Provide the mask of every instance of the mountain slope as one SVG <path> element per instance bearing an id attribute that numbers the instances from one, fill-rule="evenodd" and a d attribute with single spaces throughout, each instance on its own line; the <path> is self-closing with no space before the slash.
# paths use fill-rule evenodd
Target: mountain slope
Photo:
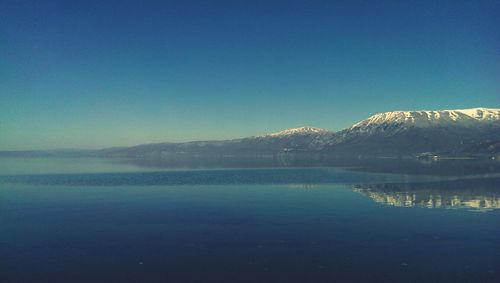
<path id="1" fill-rule="evenodd" d="M 296 151 L 305 152 L 317 151 L 321 148 L 316 147 L 316 140 L 322 140 L 334 133 L 322 129 L 310 127 L 299 127 L 265 135 L 231 140 L 211 141 L 197 141 L 181 143 L 170 143 L 148 144 L 131 147 L 103 149 L 97 154 L 107 156 L 126 156 L 133 157 L 156 156 L 166 156 L 174 154 L 209 155 L 225 156 L 248 155 L 270 155 L 282 152 Z"/>

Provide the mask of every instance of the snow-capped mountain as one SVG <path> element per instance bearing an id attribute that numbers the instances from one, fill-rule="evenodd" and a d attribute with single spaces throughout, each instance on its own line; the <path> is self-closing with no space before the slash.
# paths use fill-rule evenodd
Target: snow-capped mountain
<path id="1" fill-rule="evenodd" d="M 413 155 L 426 152 L 454 155 L 473 154 L 500 154 L 500 109 L 482 108 L 430 111 L 398 111 L 381 113 L 374 115 L 343 130 L 335 132 L 309 126 L 289 129 L 265 135 L 229 140 L 147 144 L 129 147 L 113 148 L 84 152 L 77 155 L 123 157 L 157 157 L 168 158 L 176 155 L 209 156 L 273 155 L 285 153 L 295 153 L 334 154 L 334 156 L 385 155 Z M 0 152 L 0 155 L 34 155 L 38 152 Z M 44 153 L 38 153 L 52 156 L 60 154 L 56 152 Z"/>
<path id="2" fill-rule="evenodd" d="M 329 133 L 329 131 L 324 129 L 313 127 L 307 126 L 303 126 L 305 127 L 294 128 L 288 129 L 274 133 L 264 135 L 264 137 L 283 137 L 297 135 L 305 135 L 318 134 L 322 134 Z"/>
<path id="3" fill-rule="evenodd" d="M 409 154 L 425 152 L 437 152 L 449 154 L 461 154 L 469 152 L 478 153 L 478 152 L 489 153 L 498 152 L 500 148 L 500 109 L 478 108 L 466 109 L 430 111 L 399 111 L 380 113 L 372 116 L 344 130 L 337 132 L 327 141 L 329 149 L 336 152 L 347 152 L 365 154 Z"/>
<path id="4" fill-rule="evenodd" d="M 438 127 L 472 127 L 498 125 L 500 124 L 500 109 L 478 108 L 470 109 L 447 110 L 431 111 L 399 111 L 380 113 L 372 116 L 367 119 L 357 123 L 350 127 L 348 131 L 357 132 L 383 132 L 383 131 L 415 127 L 419 128 Z"/>

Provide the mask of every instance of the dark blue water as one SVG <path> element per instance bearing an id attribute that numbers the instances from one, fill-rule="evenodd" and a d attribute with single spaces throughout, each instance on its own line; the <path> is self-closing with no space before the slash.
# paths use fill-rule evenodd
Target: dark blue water
<path id="1" fill-rule="evenodd" d="M 480 177 L 463 180 L 417 176 L 358 173 L 332 168 L 308 168 L 280 169 L 199 170 L 150 172 L 63 174 L 50 173 L 14 172 L 0 176 L 0 282 L 498 282 L 500 275 L 500 179 Z"/>

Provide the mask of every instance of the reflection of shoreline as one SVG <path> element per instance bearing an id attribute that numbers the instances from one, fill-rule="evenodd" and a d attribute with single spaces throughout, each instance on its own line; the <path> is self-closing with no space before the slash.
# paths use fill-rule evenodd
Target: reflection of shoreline
<path id="1" fill-rule="evenodd" d="M 301 189 L 308 190 L 317 189 L 319 186 L 316 184 L 309 183 L 305 184 L 300 184 L 296 183 L 298 184 L 291 184 L 285 185 L 289 188 L 294 189 Z"/>
<path id="2" fill-rule="evenodd" d="M 349 158 L 338 156 L 307 154 L 296 154 L 256 156 L 219 156 L 173 155 L 166 158 L 110 158 L 110 162 L 131 164 L 139 167 L 160 169 L 169 168 L 209 169 L 218 168 L 254 168 L 309 167 L 335 167 L 348 168 L 353 171 L 373 173 L 381 173 L 442 176 L 467 176 L 487 174 L 500 174 L 500 160 L 495 160 L 480 158 L 465 158 L 447 157 L 436 160 L 393 157 L 389 156 L 383 157 L 367 157 Z"/>
<path id="3" fill-rule="evenodd" d="M 354 186 L 353 190 L 367 196 L 377 203 L 381 203 L 392 206 L 403 207 L 413 207 L 463 209 L 479 210 L 483 211 L 500 209 L 500 178 L 492 178 L 490 179 L 475 179 L 426 183 L 390 184 L 360 185 Z"/>

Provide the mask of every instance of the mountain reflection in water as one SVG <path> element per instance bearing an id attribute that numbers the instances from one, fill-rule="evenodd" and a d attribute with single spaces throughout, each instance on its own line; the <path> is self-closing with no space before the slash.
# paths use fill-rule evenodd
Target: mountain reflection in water
<path id="1" fill-rule="evenodd" d="M 423 183 L 403 183 L 381 184 L 370 184 L 354 185 L 354 191 L 361 193 L 367 196 L 377 203 L 381 203 L 393 206 L 404 207 L 446 208 L 453 209 L 466 209 L 482 211 L 486 211 L 500 209 L 500 178 L 483 178 L 481 179 L 468 179 Z"/>

